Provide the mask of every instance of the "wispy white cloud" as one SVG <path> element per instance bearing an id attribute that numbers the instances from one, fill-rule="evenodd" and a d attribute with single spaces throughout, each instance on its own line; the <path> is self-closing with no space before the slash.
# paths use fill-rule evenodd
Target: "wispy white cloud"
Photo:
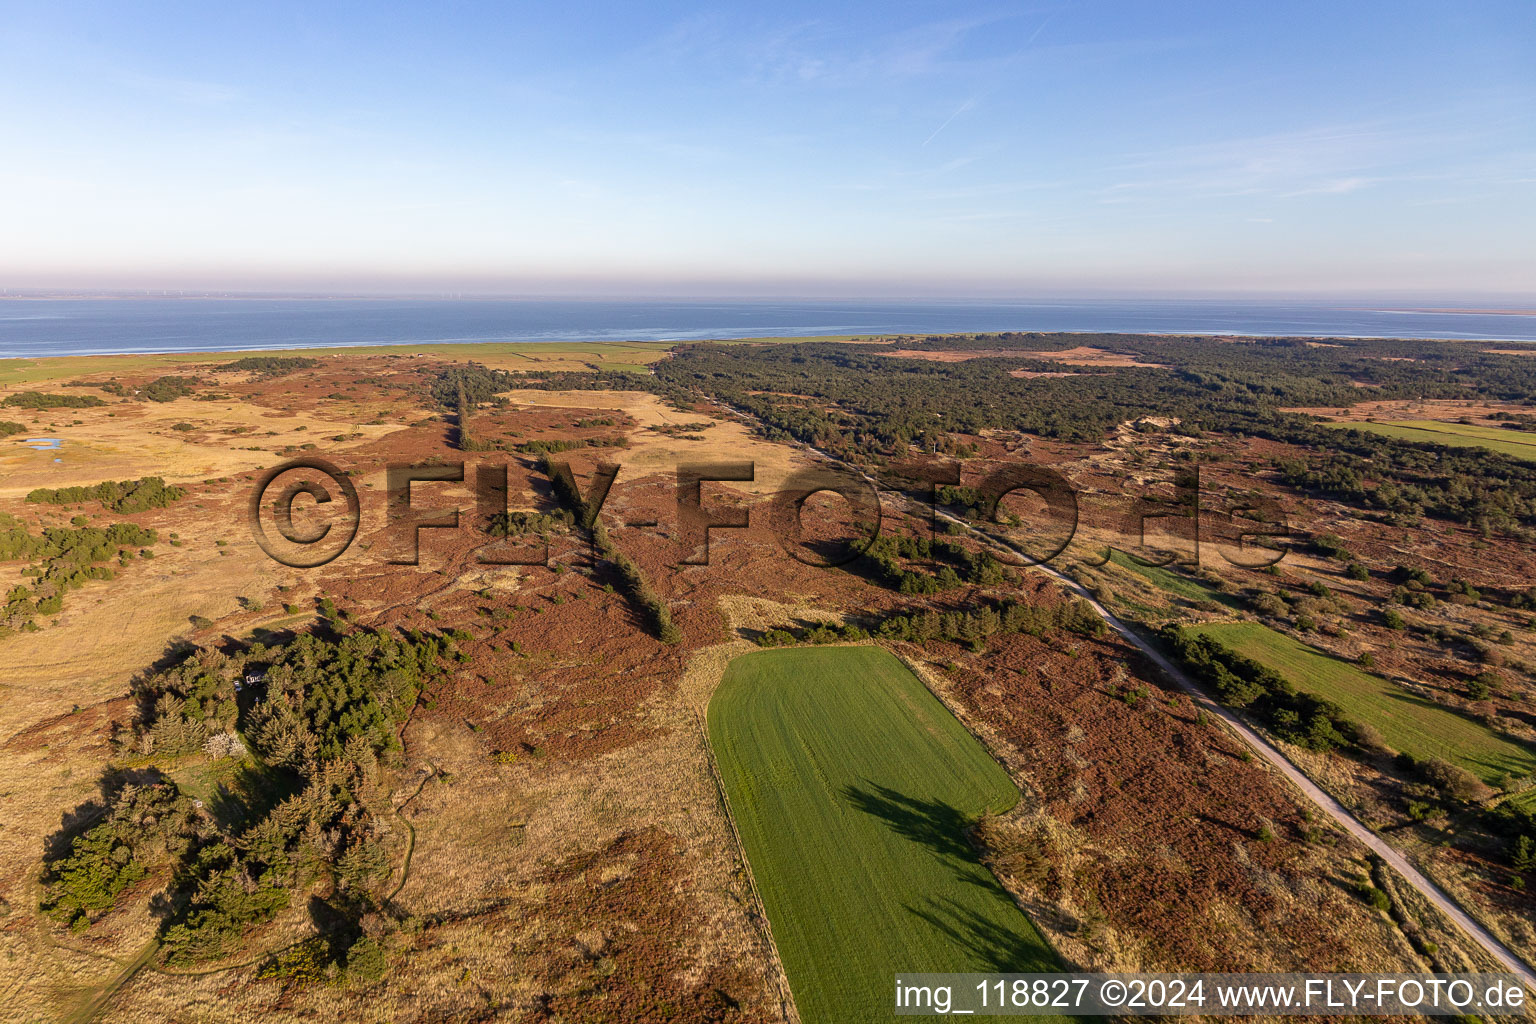
<path id="1" fill-rule="evenodd" d="M 1490 181 L 1493 175 L 1508 172 L 1470 157 L 1460 163 L 1447 163 L 1445 155 L 1472 151 L 1494 131 L 1492 126 L 1461 123 L 1453 111 L 1437 111 L 1404 118 L 1321 125 L 1313 128 L 1169 147 L 1165 150 L 1134 155 L 1103 170 L 1113 178 L 1101 188 L 1106 199 L 1164 200 L 1170 197 L 1226 198 L 1255 197 L 1282 199 L 1340 196 L 1391 183 L 1437 183 L 1439 187 L 1475 181 Z"/>
<path id="2" fill-rule="evenodd" d="M 1384 179 L 1356 176 L 1327 180 L 1315 185 L 1280 194 L 1280 198 L 1291 198 L 1315 195 L 1344 195 L 1370 186 Z"/>

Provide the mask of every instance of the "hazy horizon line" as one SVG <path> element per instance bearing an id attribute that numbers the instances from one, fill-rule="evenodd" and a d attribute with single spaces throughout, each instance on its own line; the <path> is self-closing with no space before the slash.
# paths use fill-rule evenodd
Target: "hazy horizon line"
<path id="1" fill-rule="evenodd" d="M 1536 310 L 1536 292 L 1404 289 L 1220 289 L 1086 288 L 1021 292 L 980 290 L 972 292 L 937 291 L 926 293 L 849 290 L 845 292 L 649 290 L 503 290 L 468 288 L 239 288 L 164 286 L 0 287 L 0 301 L 175 299 L 334 301 L 521 301 L 701 303 L 716 302 L 764 303 L 769 302 L 830 303 L 877 302 L 896 305 L 931 303 L 1043 304 L 1080 301 L 1173 302 L 1226 301 L 1379 304 L 1383 303 L 1446 304 L 1473 309 L 1472 303 L 1522 306 Z"/>

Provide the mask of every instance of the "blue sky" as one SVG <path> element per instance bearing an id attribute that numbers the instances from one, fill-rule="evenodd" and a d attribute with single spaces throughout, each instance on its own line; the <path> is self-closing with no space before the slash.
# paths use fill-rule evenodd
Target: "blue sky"
<path id="1" fill-rule="evenodd" d="M 666 4 L 84 4 L 0 3 L 0 284 L 11 286 L 436 289 L 518 293 L 879 295 L 1401 291 L 1432 296 L 1536 294 L 1536 3 L 1300 3 L 782 4 L 738 8 Z"/>

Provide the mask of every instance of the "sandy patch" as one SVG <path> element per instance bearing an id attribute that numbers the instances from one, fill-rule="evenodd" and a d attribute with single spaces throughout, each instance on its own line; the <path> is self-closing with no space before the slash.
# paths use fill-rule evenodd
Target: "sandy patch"
<path id="1" fill-rule="evenodd" d="M 1161 364 L 1139 362 L 1131 355 L 1088 346 L 1079 346 L 1071 349 L 1056 351 L 1036 351 L 991 349 L 979 350 L 921 350 L 897 349 L 881 353 L 886 356 L 946 363 L 960 362 L 982 358 L 1024 358 L 1044 360 L 1074 365 L 1102 367 L 1132 367 L 1167 368 Z M 1014 371 L 1013 376 L 1022 375 Z"/>
<path id="2" fill-rule="evenodd" d="M 1099 348 L 1087 346 L 1079 346 L 1071 349 L 1056 351 L 1017 352 L 1012 354 L 1026 357 L 1075 365 L 1098 367 L 1123 367 L 1168 368 L 1162 364 L 1139 362 L 1133 355 L 1113 352 Z"/>
<path id="3" fill-rule="evenodd" d="M 900 349 L 879 353 L 886 356 L 897 358 L 905 358 L 945 363 L 960 362 L 981 358 L 1016 357 L 1022 354 L 1016 351 L 1006 350 L 913 350 Z"/>

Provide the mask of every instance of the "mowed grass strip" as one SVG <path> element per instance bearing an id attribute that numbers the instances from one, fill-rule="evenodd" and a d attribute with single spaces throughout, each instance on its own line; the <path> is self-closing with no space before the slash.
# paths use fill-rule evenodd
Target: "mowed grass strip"
<path id="1" fill-rule="evenodd" d="M 1466 768 L 1486 782 L 1494 782 L 1504 775 L 1521 776 L 1536 771 L 1536 754 L 1529 746 L 1504 739 L 1480 723 L 1409 692 L 1388 681 L 1258 623 L 1244 622 L 1188 627 L 1193 633 L 1212 637 L 1229 648 L 1280 673 L 1298 689 L 1332 701 L 1344 708 L 1350 718 L 1374 726 L 1391 747 L 1419 758 L 1438 757 Z"/>
<path id="2" fill-rule="evenodd" d="M 1060 971 L 1055 953 L 976 855 L 963 832 L 976 819 L 1013 808 L 1020 794 L 1004 770 L 899 660 L 878 647 L 765 650 L 732 660 L 708 708 L 708 731 L 733 812 L 803 1021 L 812 1024 L 891 1020 L 897 972 Z"/>
<path id="3" fill-rule="evenodd" d="M 1338 422 L 1326 424 L 1331 427 L 1358 429 L 1402 440 L 1456 447 L 1481 447 L 1527 461 L 1536 461 L 1536 434 L 1482 426 L 1433 421 L 1394 421 L 1390 422 Z"/>

